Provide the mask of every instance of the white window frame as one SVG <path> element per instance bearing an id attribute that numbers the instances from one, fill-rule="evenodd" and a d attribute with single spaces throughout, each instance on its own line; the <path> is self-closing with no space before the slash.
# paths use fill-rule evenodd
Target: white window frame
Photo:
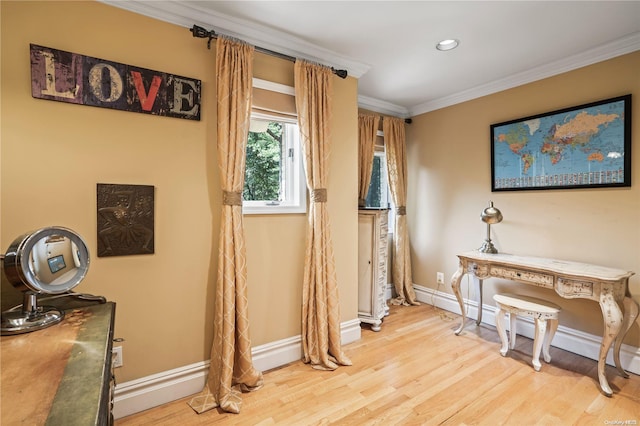
<path id="1" fill-rule="evenodd" d="M 380 157 L 381 165 L 381 170 L 380 172 L 383 177 L 385 191 L 381 192 L 381 204 L 383 204 L 380 208 L 387 208 L 392 202 L 388 181 L 387 166 L 386 152 L 383 150 L 376 150 L 374 153 L 374 157 Z"/>
<path id="2" fill-rule="evenodd" d="M 297 119 L 272 116 L 264 113 L 257 113 L 253 112 L 250 118 L 273 121 L 289 124 L 293 124 L 296 126 L 285 126 L 286 134 L 284 138 L 285 150 L 293 155 L 285 157 L 284 171 L 284 182 L 282 190 L 284 190 L 284 201 L 263 201 L 243 200 L 243 214 L 247 215 L 260 214 L 298 214 L 307 212 L 307 189 L 302 157 L 302 149 L 300 141 Z M 253 78 L 253 86 L 264 89 L 293 95 L 295 88 Z"/>

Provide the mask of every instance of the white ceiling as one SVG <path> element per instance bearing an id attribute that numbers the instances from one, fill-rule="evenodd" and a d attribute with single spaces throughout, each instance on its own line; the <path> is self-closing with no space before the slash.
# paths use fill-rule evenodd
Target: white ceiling
<path id="1" fill-rule="evenodd" d="M 640 49 L 640 1 L 186 1 L 102 0 L 108 4 L 189 28 L 195 24 L 218 33 L 236 37 L 263 48 L 320 62 L 347 71 L 358 80 L 359 105 L 368 109 L 405 118 L 544 78 Z M 436 42 L 446 38 L 460 39 L 460 46 L 453 51 L 441 52 L 435 49 Z M 205 40 L 195 39 L 189 42 L 206 44 Z M 185 28 L 185 38 L 192 36 Z"/>

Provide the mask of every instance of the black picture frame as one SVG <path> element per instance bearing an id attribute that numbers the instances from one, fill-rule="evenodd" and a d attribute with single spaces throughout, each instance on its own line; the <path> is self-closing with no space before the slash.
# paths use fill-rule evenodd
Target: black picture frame
<path id="1" fill-rule="evenodd" d="M 491 141 L 491 192 L 508 191 L 615 187 L 631 187 L 631 94 L 621 96 L 490 125 Z"/>
<path id="2" fill-rule="evenodd" d="M 49 268 L 52 274 L 54 274 L 65 268 L 66 268 L 66 266 L 63 255 L 56 255 L 58 256 L 51 257 L 47 259 L 48 261 Z"/>

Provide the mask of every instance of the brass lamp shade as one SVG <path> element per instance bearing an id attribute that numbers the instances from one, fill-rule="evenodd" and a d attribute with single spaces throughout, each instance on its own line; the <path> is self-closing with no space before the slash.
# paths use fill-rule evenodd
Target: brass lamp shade
<path id="1" fill-rule="evenodd" d="M 482 221 L 489 224 L 495 224 L 500 222 L 503 220 L 503 216 L 500 210 L 494 207 L 493 203 L 491 200 L 489 207 L 485 208 L 482 213 L 481 216 Z"/>
<path id="2" fill-rule="evenodd" d="M 490 228 L 491 224 L 497 224 L 503 220 L 503 216 L 500 210 L 494 207 L 493 201 L 489 201 L 489 206 L 482 211 L 481 216 L 481 220 L 487 224 L 487 235 L 485 240 L 481 247 L 477 250 L 483 253 L 489 253 L 494 254 L 498 253 L 497 249 L 496 249 L 491 241 L 490 234 Z"/>

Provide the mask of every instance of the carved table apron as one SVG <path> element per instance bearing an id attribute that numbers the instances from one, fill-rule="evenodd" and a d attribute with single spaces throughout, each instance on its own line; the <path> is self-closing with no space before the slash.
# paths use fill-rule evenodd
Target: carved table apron
<path id="1" fill-rule="evenodd" d="M 612 392 L 605 375 L 606 356 L 613 342 L 615 342 L 613 352 L 615 365 L 619 373 L 626 378 L 630 377 L 621 366 L 619 356 L 622 340 L 638 316 L 639 309 L 638 304 L 631 298 L 628 287 L 628 281 L 633 272 L 588 264 L 551 259 L 503 254 L 488 254 L 474 251 L 457 254 L 460 266 L 451 279 L 451 286 L 460 306 L 462 317 L 460 326 L 455 332 L 456 336 L 463 330 L 466 319 L 464 304 L 460 289 L 461 278 L 466 274 L 475 275 L 480 283 L 478 316 L 477 323 L 481 323 L 482 303 L 482 279 L 494 277 L 555 290 L 557 294 L 566 299 L 580 298 L 592 300 L 599 303 L 604 318 L 604 331 L 598 359 L 598 376 L 601 389 L 604 394 L 611 397 Z"/>

